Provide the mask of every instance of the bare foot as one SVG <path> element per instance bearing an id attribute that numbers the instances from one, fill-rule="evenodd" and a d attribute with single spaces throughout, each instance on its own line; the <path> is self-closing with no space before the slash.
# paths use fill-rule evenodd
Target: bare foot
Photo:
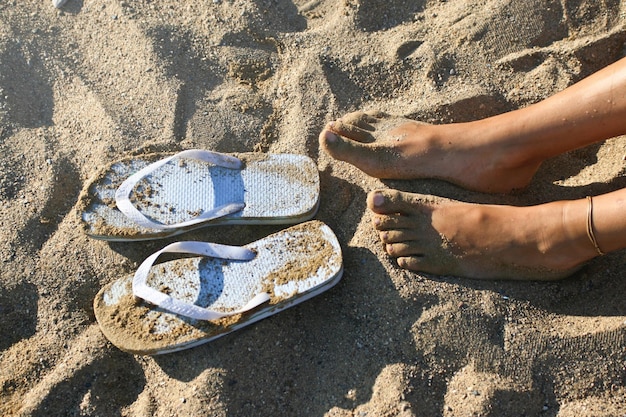
<path id="1" fill-rule="evenodd" d="M 384 179 L 438 178 L 476 191 L 505 193 L 526 187 L 542 162 L 530 156 L 523 147 L 524 142 L 516 140 L 515 132 L 509 131 L 508 125 L 496 125 L 488 119 L 475 122 L 444 125 L 430 125 L 399 117 L 394 117 L 377 111 L 352 113 L 334 122 L 329 123 L 321 133 L 319 139 L 321 145 L 333 158 L 351 163 L 369 175 Z"/>
<path id="2" fill-rule="evenodd" d="M 374 213 L 374 227 L 378 232 L 388 254 L 396 259 L 401 268 L 435 274 L 484 279 L 506 279 L 549 280 L 562 278 L 573 273 L 586 261 L 598 255 L 586 234 L 586 200 L 562 201 L 528 207 L 471 204 L 427 195 L 405 193 L 393 190 L 377 190 L 368 195 L 368 206 Z"/>

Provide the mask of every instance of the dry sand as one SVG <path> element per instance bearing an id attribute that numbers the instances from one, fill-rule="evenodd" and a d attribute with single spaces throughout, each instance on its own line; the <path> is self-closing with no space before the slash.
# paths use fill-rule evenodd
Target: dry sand
<path id="1" fill-rule="evenodd" d="M 0 2 L 0 206 L 2 270 L 0 276 L 0 415 L 84 416 L 626 416 L 626 288 L 624 252 L 596 259 L 570 279 L 554 283 L 490 282 L 414 274 L 400 270 L 382 252 L 364 205 L 366 191 L 386 186 L 472 201 L 526 204 L 598 194 L 624 186 L 626 136 L 548 160 L 527 191 L 515 196 L 490 196 L 468 192 L 438 181 L 386 182 L 375 180 L 319 151 L 316 137 L 325 122 L 358 108 L 375 108 L 435 123 L 470 120 L 524 106 L 548 96 L 624 56 L 626 3 L 619 0 L 342 0 L 70 1 L 59 11 L 47 0 L 9 0 Z M 305 153 L 318 162 L 323 183 L 319 218 L 333 228 L 345 249 L 345 276 L 335 288 L 299 306 L 199 348 L 160 357 L 136 357 L 121 352 L 104 339 L 93 317 L 92 298 L 103 285 L 133 271 L 146 256 L 170 241 L 110 244 L 89 239 L 80 232 L 75 205 L 82 187 L 101 165 L 134 152 L 150 149 L 171 151 L 196 147 L 226 152 L 259 151 Z M 187 234 L 185 238 L 244 245 L 279 229 L 275 227 L 219 227 Z"/>

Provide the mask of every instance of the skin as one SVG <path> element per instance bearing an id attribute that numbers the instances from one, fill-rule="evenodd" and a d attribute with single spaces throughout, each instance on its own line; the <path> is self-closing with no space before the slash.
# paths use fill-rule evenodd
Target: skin
<path id="1" fill-rule="evenodd" d="M 626 57 L 552 97 L 528 107 L 473 122 L 443 125 L 429 125 L 375 111 L 351 113 L 327 125 L 319 136 L 320 146 L 334 158 L 354 165 L 371 176 L 386 179 L 438 178 L 473 190 L 490 193 L 505 193 L 526 187 L 544 160 L 559 154 L 626 133 Z M 373 223 L 389 255 L 396 258 L 399 266 L 406 269 L 428 273 L 486 279 L 558 279 L 570 275 L 587 261 L 599 255 L 587 234 L 588 203 L 586 199 L 554 202 L 528 207 L 472 204 L 430 196 L 389 190 L 376 190 L 368 195 L 368 207 L 373 213 Z M 606 253 L 626 247 L 626 189 L 593 198 L 593 232 L 602 251 Z"/>

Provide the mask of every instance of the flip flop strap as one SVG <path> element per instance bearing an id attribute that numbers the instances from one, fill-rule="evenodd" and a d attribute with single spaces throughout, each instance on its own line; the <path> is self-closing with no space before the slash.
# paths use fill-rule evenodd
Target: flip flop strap
<path id="1" fill-rule="evenodd" d="M 266 293 L 260 293 L 247 302 L 243 307 L 237 310 L 226 312 L 213 311 L 172 297 L 147 285 L 147 279 L 151 267 L 159 256 L 164 253 L 183 253 L 223 259 L 245 261 L 253 259 L 257 254 L 253 251 L 243 247 L 231 246 L 203 242 L 187 241 L 183 241 L 170 244 L 150 256 L 140 265 L 135 274 L 132 285 L 133 294 L 161 308 L 182 316 L 200 320 L 215 320 L 246 312 L 268 301 L 271 297 Z"/>
<path id="2" fill-rule="evenodd" d="M 203 212 L 199 215 L 190 220 L 184 222 L 173 224 L 165 224 L 156 222 L 148 218 L 135 207 L 130 200 L 130 195 L 139 181 L 170 161 L 176 158 L 184 158 L 195 159 L 210 163 L 214 165 L 230 169 L 241 169 L 243 164 L 241 160 L 233 156 L 218 153 L 204 150 L 193 149 L 180 152 L 171 156 L 157 161 L 143 168 L 126 179 L 116 191 L 115 197 L 117 208 L 132 221 L 141 226 L 148 228 L 161 230 L 172 229 L 176 229 L 197 224 L 238 212 L 245 207 L 245 203 L 233 203 L 220 206 Z"/>

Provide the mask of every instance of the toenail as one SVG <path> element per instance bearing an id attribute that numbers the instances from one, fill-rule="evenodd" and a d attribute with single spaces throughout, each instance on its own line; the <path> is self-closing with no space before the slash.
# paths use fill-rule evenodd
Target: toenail
<path id="1" fill-rule="evenodd" d="M 384 196 L 381 194 L 379 193 L 375 193 L 372 199 L 373 204 L 377 207 L 382 205 L 384 202 Z"/>
<path id="2" fill-rule="evenodd" d="M 329 131 L 326 131 L 325 134 L 325 138 L 328 143 L 333 143 L 337 142 L 337 136 L 333 133 Z"/>
<path id="3" fill-rule="evenodd" d="M 388 232 L 383 232 L 381 235 L 381 240 L 386 241 L 387 241 L 388 237 Z"/>
<path id="4" fill-rule="evenodd" d="M 393 245 L 391 244 L 387 244 L 386 247 L 388 253 L 391 254 L 393 253 Z"/>
<path id="5" fill-rule="evenodd" d="M 373 222 L 375 226 L 379 226 L 381 224 L 381 220 L 380 217 L 375 217 L 373 221 Z"/>

